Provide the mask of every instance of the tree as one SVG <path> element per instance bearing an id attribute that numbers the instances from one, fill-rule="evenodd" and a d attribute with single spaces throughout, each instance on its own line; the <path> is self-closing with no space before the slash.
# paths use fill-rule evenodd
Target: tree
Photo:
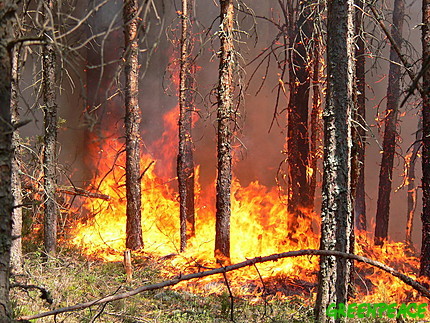
<path id="1" fill-rule="evenodd" d="M 308 131 L 309 97 L 310 83 L 308 51 L 309 41 L 312 35 L 312 28 L 313 22 L 309 19 L 311 14 L 310 1 L 298 1 L 297 8 L 299 15 L 296 22 L 294 22 L 294 27 L 290 27 L 289 36 L 290 43 L 289 58 L 289 72 L 290 94 L 288 109 L 287 153 L 288 165 L 288 214 L 294 218 L 292 230 L 297 224 L 297 217 L 303 217 L 307 213 L 303 213 L 303 209 L 310 209 L 312 204 L 308 177 L 309 159 L 309 135 Z"/>
<path id="2" fill-rule="evenodd" d="M 430 93 L 428 90 L 430 87 L 430 68 L 425 68 L 423 75 L 422 108 L 422 116 L 423 120 L 422 131 L 422 174 L 423 208 L 421 217 L 422 223 L 422 242 L 420 268 L 420 275 L 430 277 Z M 430 61 L 430 0 L 423 0 L 422 5 L 422 55 L 423 67 L 425 63 Z"/>
<path id="3" fill-rule="evenodd" d="M 45 20 L 47 28 L 44 33 L 44 37 L 46 43 L 43 47 L 42 69 L 43 81 L 43 90 L 44 133 L 43 160 L 43 178 L 44 200 L 44 242 L 45 252 L 49 255 L 55 255 L 57 246 L 57 217 L 59 212 L 56 200 L 57 177 L 56 172 L 56 164 L 57 154 L 56 150 L 57 140 L 57 119 L 56 84 L 56 60 L 55 45 L 53 44 L 54 26 L 53 16 L 54 2 L 50 0 L 45 3 Z"/>
<path id="4" fill-rule="evenodd" d="M 0 4 L 0 66 L 0 112 L 0 322 L 11 322 L 11 313 L 9 303 L 9 294 L 10 256 L 12 225 L 12 218 L 13 198 L 11 192 L 11 162 L 13 153 L 11 144 L 13 128 L 11 121 L 10 108 L 11 86 L 11 68 L 10 45 L 13 34 L 13 25 L 15 21 L 15 11 L 16 5 L 15 1 L 2 1 Z"/>
<path id="5" fill-rule="evenodd" d="M 181 22 L 182 20 L 180 71 L 179 106 L 180 111 L 179 122 L 179 145 L 177 161 L 177 170 L 179 186 L 180 216 L 180 250 L 184 252 L 188 239 L 195 235 L 194 194 L 194 175 L 193 146 L 191 131 L 194 95 L 194 82 L 193 75 L 196 71 L 191 57 L 193 45 L 193 39 L 191 33 L 192 28 L 193 0 L 182 0 L 182 9 Z"/>
<path id="6" fill-rule="evenodd" d="M 351 172 L 350 160 L 351 152 L 351 126 L 350 121 L 353 102 L 354 55 L 353 40 L 353 0 L 328 1 L 327 24 L 327 95 L 326 104 L 323 115 L 324 121 L 324 169 L 322 193 L 321 228 L 321 250 L 335 250 L 349 253 L 351 241 L 350 237 L 352 229 L 352 212 L 350 192 Z M 318 288 L 315 312 L 317 322 L 325 322 L 333 319 L 325 315 L 326 308 L 331 303 L 347 303 L 348 285 L 350 274 L 350 261 L 325 256 L 321 257 Z"/>
<path id="7" fill-rule="evenodd" d="M 396 131 L 398 115 L 400 91 L 401 62 L 394 46 L 400 49 L 402 44 L 402 32 L 404 17 L 404 0 L 394 0 L 393 22 L 391 34 L 395 44 L 391 44 L 390 53 L 390 64 L 387 94 L 387 104 L 384 117 L 384 121 L 385 127 L 384 134 L 382 158 L 379 179 L 377 208 L 375 234 L 375 243 L 381 245 L 388 235 L 388 229 L 391 191 L 393 171 L 393 165 L 396 145 L 397 131 Z"/>
<path id="8" fill-rule="evenodd" d="M 133 250 L 143 248 L 141 220 L 141 190 L 140 167 L 140 118 L 140 113 L 138 101 L 138 82 L 139 78 L 138 45 L 138 6 L 136 0 L 124 0 L 123 9 L 123 17 L 125 32 L 125 51 L 124 58 L 125 64 L 124 68 L 125 72 L 125 117 L 126 139 L 126 196 L 127 202 L 126 215 L 127 219 L 126 228 L 126 247 Z"/>
<path id="9" fill-rule="evenodd" d="M 230 226 L 231 204 L 231 182 L 232 176 L 231 172 L 232 164 L 231 144 L 232 134 L 231 124 L 233 116 L 234 105 L 233 100 L 234 87 L 233 82 L 233 74 L 235 62 L 235 57 L 233 39 L 234 11 L 233 0 L 220 0 L 220 16 L 221 22 L 219 36 L 221 45 L 220 49 L 219 82 L 217 91 L 218 101 L 217 118 L 218 122 L 217 161 L 217 168 L 218 170 L 216 188 L 216 225 L 215 248 L 215 256 L 218 262 L 223 263 L 228 262 L 230 258 Z"/>
<path id="10" fill-rule="evenodd" d="M 355 53 L 356 61 L 356 87 L 357 93 L 355 115 L 356 126 L 353 129 L 355 140 L 353 140 L 353 145 L 355 145 L 356 157 L 356 167 L 357 171 L 355 175 L 356 179 L 355 191 L 354 208 L 356 228 L 359 230 L 367 230 L 365 187 L 365 143 L 366 105 L 366 100 L 365 91 L 366 87 L 365 80 L 365 40 L 363 30 L 363 16 L 364 2 L 361 0 L 356 0 L 355 15 L 355 32 L 357 37 Z"/>

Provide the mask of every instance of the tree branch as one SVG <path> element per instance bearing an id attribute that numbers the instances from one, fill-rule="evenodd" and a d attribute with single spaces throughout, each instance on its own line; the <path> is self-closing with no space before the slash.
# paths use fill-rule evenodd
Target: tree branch
<path id="1" fill-rule="evenodd" d="M 276 261 L 283 258 L 302 256 L 333 256 L 346 258 L 369 264 L 382 270 L 398 278 L 406 284 L 417 290 L 424 296 L 430 299 L 430 291 L 425 287 L 415 280 L 384 264 L 378 261 L 373 260 L 366 257 L 336 251 L 328 250 L 304 249 L 305 250 L 292 251 L 261 257 L 257 257 L 235 264 L 202 272 L 180 276 L 174 279 L 154 284 L 139 287 L 133 290 L 118 294 L 79 304 L 33 315 L 19 317 L 17 320 L 22 321 L 35 319 L 67 312 L 75 311 L 87 308 L 92 306 L 114 301 L 136 295 L 145 291 L 155 290 L 170 286 L 174 286 L 180 282 L 217 274 L 222 274 L 245 267 L 269 261 Z"/>

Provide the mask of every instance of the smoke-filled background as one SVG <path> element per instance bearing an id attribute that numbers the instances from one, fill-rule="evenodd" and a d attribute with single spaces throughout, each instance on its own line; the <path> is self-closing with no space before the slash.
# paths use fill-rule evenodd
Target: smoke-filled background
<path id="1" fill-rule="evenodd" d="M 122 26 L 121 1 L 108 1 L 69 39 L 70 45 L 82 44 L 93 35 L 102 34 L 75 53 L 79 58 L 67 61 L 61 70 L 62 78 L 59 99 L 59 117 L 64 120 L 59 130 L 60 162 L 62 169 L 62 181 L 66 183 L 68 175 L 77 186 L 85 187 L 97 173 L 98 152 L 107 138 L 123 141 L 123 129 L 124 107 L 122 86 L 123 80 L 121 66 L 124 44 Z M 288 88 L 286 79 L 287 96 L 281 95 L 276 119 L 272 128 L 276 99 L 276 88 L 279 84 L 279 71 L 274 60 L 268 68 L 263 64 L 249 83 L 257 63 L 249 64 L 261 51 L 272 43 L 278 31 L 273 24 L 259 17 L 265 17 L 277 21 L 282 18 L 276 1 L 248 0 L 237 16 L 237 26 L 243 30 L 236 45 L 242 57 L 238 60 L 243 72 L 241 81 L 244 91 L 234 148 L 235 155 L 234 174 L 243 187 L 256 180 L 267 186 L 275 186 L 280 165 L 285 158 L 283 153 L 286 133 L 286 111 L 288 100 Z M 145 153 L 150 153 L 157 162 L 157 171 L 168 178 L 175 178 L 176 162 L 177 132 L 174 128 L 169 137 L 163 134 L 170 129 L 164 118 L 167 114 L 178 115 L 177 88 L 174 79 L 178 74 L 180 19 L 180 2 L 167 0 L 153 2 L 147 20 L 142 22 L 140 35 L 141 39 L 141 75 L 139 101 L 142 119 L 141 132 Z M 220 23 L 218 17 L 219 9 L 215 1 L 196 1 L 194 34 L 196 62 L 198 69 L 196 77 L 198 91 L 195 102 L 198 117 L 193 130 L 195 163 L 200 166 L 200 182 L 203 190 L 213 190 L 216 173 L 216 99 L 214 93 L 218 77 L 218 63 L 217 53 L 219 45 L 216 34 Z M 377 121 L 385 109 L 388 67 L 388 41 L 369 18 L 366 25 L 378 42 L 369 37 L 366 80 L 367 86 L 367 121 L 370 127 L 367 138 L 366 167 L 367 216 L 369 228 L 373 229 L 376 207 L 383 124 Z M 402 108 L 398 127 L 400 136 L 395 163 L 389 232 L 392 239 L 403 240 L 405 235 L 407 192 L 406 187 L 396 190 L 403 181 L 403 157 L 415 139 L 419 115 L 419 99 L 415 95 Z M 33 121 L 22 129 L 22 137 L 32 137 L 43 132 L 43 117 L 39 108 L 27 110 L 23 101 L 34 101 L 36 96 L 28 85 L 36 79 L 34 69 L 24 67 L 22 89 L 22 118 Z M 407 4 L 407 16 L 403 35 L 408 42 L 402 51 L 411 56 L 409 62 L 417 62 L 420 51 L 419 5 L 413 1 Z M 421 195 L 418 189 L 418 203 L 414 222 L 413 239 L 418 248 L 420 244 L 420 225 Z M 72 15 L 82 17 L 97 4 L 83 4 L 78 1 Z M 385 3 L 387 26 L 391 20 L 392 1 Z M 420 164 L 418 161 L 416 175 L 418 185 L 421 177 Z M 408 88 L 410 81 L 406 75 L 402 83 L 404 90 Z M 319 212 L 320 194 L 317 190 L 316 212 Z M 375 49 L 382 43 L 386 45 L 379 52 Z M 320 187 L 322 178 L 319 170 L 317 178 Z M 265 85 L 258 91 L 264 77 Z"/>

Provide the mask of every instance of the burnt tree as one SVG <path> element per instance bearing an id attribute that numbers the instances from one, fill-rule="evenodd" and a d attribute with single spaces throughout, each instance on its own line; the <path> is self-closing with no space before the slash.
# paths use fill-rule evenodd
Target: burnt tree
<path id="1" fill-rule="evenodd" d="M 423 73 L 422 110 L 423 125 L 422 126 L 422 174 L 423 208 L 421 217 L 422 221 L 422 242 L 420 268 L 420 275 L 430 277 L 430 69 L 427 68 Z M 430 0 L 423 0 L 422 5 L 422 57 L 423 55 L 422 61 L 427 63 L 430 59 Z"/>
<path id="2" fill-rule="evenodd" d="M 13 153 L 12 148 L 12 136 L 13 128 L 11 122 L 10 108 L 11 88 L 11 70 L 10 43 L 13 36 L 13 26 L 15 18 L 15 13 L 16 5 L 15 1 L 2 1 L 0 4 L 0 14 L 2 18 L 0 20 L 0 122 L 0 322 L 12 322 L 11 311 L 9 301 L 10 252 L 11 248 L 13 198 L 11 192 L 11 162 Z"/>
<path id="3" fill-rule="evenodd" d="M 218 170 L 216 188 L 216 225 L 215 248 L 215 256 L 218 262 L 224 264 L 230 261 L 230 227 L 231 205 L 232 156 L 231 148 L 232 132 L 232 124 L 234 106 L 233 97 L 234 90 L 233 79 L 233 74 L 235 63 L 235 56 L 233 40 L 234 13 L 233 0 L 220 0 L 220 16 L 221 22 L 219 36 L 221 45 L 220 48 L 219 81 L 217 91 L 218 106 L 217 111 L 218 130 L 217 139 L 217 168 Z"/>
<path id="4" fill-rule="evenodd" d="M 137 0 L 124 0 L 123 7 L 123 14 L 125 42 L 124 64 L 125 78 L 125 125 L 126 147 L 126 198 L 127 202 L 126 211 L 126 248 L 134 250 L 143 248 L 141 220 L 141 190 L 140 167 L 140 123 L 141 119 L 138 101 L 138 91 L 139 71 L 138 54 L 139 50 L 138 45 L 138 21 L 139 21 Z"/>
<path id="5" fill-rule="evenodd" d="M 335 250 L 343 252 L 349 252 L 352 241 L 350 237 L 352 232 L 352 211 L 350 191 L 351 176 L 351 114 L 353 102 L 354 61 L 353 32 L 353 0 L 328 1 L 327 24 L 327 92 L 326 105 L 323 113 L 324 123 L 324 167 L 322 192 L 321 229 L 321 250 Z M 343 259 L 337 259 L 331 256 L 323 256 L 320 261 L 319 280 L 315 312 L 317 322 L 334 322 L 334 319 L 326 316 L 326 308 L 331 303 L 347 303 L 348 288 L 351 264 L 349 260 Z"/>
<path id="6" fill-rule="evenodd" d="M 365 187 L 365 146 L 366 128 L 365 91 L 366 87 L 365 80 L 365 42 L 363 30 L 363 15 L 364 4 L 363 0 L 355 0 L 355 22 L 356 44 L 355 54 L 356 60 L 356 87 L 357 93 L 356 97 L 355 120 L 355 127 L 353 128 L 355 140 L 353 140 L 353 145 L 355 145 L 356 157 L 356 177 L 355 190 L 354 203 L 355 223 L 358 230 L 367 230 Z"/>
<path id="7" fill-rule="evenodd" d="M 309 158 L 309 139 L 308 128 L 309 100 L 310 80 L 308 52 L 309 40 L 312 34 L 312 22 L 309 18 L 311 12 L 308 1 L 301 1 L 297 4 L 299 15 L 296 22 L 294 28 L 290 28 L 289 35 L 290 44 L 289 57 L 289 72 L 290 94 L 288 107 L 287 148 L 288 172 L 288 210 L 289 216 L 293 217 L 292 224 L 289 229 L 294 231 L 294 229 L 297 225 L 297 217 L 301 217 L 306 216 L 306 212 L 302 212 L 311 208 L 311 200 L 308 176 Z"/>
<path id="8" fill-rule="evenodd" d="M 50 0 L 45 3 L 46 26 L 48 26 L 44 33 L 46 43 L 43 47 L 42 70 L 43 68 L 43 95 L 44 130 L 43 163 L 44 215 L 44 243 L 45 253 L 53 255 L 56 253 L 57 243 L 57 218 L 59 210 L 56 199 L 57 177 L 56 171 L 57 149 L 57 138 L 58 110 L 56 98 L 56 60 L 55 45 L 52 43 L 54 23 L 51 19 L 54 6 L 54 2 Z"/>
<path id="9" fill-rule="evenodd" d="M 396 145 L 397 133 L 396 129 L 397 125 L 400 91 L 401 65 L 401 61 L 394 46 L 400 49 L 402 45 L 402 32 L 404 17 L 404 0 L 394 0 L 393 22 L 391 32 L 392 37 L 395 44 L 391 44 L 390 51 L 390 62 L 388 83 L 387 96 L 387 103 L 384 118 L 385 127 L 384 133 L 382 159 L 380 168 L 378 194 L 375 233 L 375 243 L 381 245 L 388 235 L 388 230 L 390 206 L 390 198 L 392 186 L 393 165 Z"/>
<path id="10" fill-rule="evenodd" d="M 177 160 L 177 171 L 179 187 L 180 217 L 180 251 L 185 251 L 188 240 L 195 235 L 194 185 L 194 174 L 193 145 L 191 132 L 192 126 L 192 115 L 194 108 L 194 79 L 195 67 L 191 56 L 192 54 L 193 43 L 192 32 L 193 0 L 182 0 L 182 13 L 181 17 L 182 27 L 181 37 L 180 70 L 179 99 L 179 146 Z"/>

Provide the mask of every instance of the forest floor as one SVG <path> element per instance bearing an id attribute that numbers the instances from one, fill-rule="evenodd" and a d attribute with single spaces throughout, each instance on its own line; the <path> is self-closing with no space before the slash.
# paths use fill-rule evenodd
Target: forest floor
<path id="1" fill-rule="evenodd" d="M 132 282 L 127 283 L 123 262 L 105 262 L 87 259 L 81 256 L 78 251 L 66 249 L 60 252 L 58 257 L 46 263 L 39 251 L 27 252 L 25 256 L 24 275 L 13 277 L 12 284 L 35 285 L 45 288 L 50 294 L 48 298 L 52 298 L 52 304 L 41 298 L 41 292 L 36 289 L 24 289 L 20 287 L 13 287 L 11 291 L 11 301 L 15 317 L 30 315 L 97 299 L 102 297 L 120 293 L 145 285 L 160 282 L 167 279 L 160 273 L 160 263 L 150 257 L 143 260 L 133 259 L 134 270 Z M 231 301 L 229 293 L 197 295 L 187 291 L 168 289 L 161 289 L 142 293 L 134 296 L 78 311 L 41 318 L 35 322 L 159 322 L 231 322 Z M 272 298 L 255 302 L 246 297 L 234 296 L 233 316 L 234 322 L 269 322 L 302 323 L 313 322 L 313 317 L 310 297 L 304 298 L 296 296 L 285 299 Z M 391 322 L 388 320 L 362 320 L 356 322 Z"/>

